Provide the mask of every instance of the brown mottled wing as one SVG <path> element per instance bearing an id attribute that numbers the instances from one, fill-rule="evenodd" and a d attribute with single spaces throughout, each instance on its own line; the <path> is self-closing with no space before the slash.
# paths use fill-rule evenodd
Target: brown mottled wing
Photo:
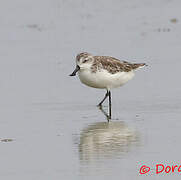
<path id="1" fill-rule="evenodd" d="M 95 72 L 98 70 L 100 70 L 102 68 L 106 69 L 106 70 L 112 74 L 114 74 L 118 72 L 128 72 L 130 71 L 138 68 L 145 65 L 146 64 L 133 64 L 126 61 L 121 61 L 115 58 L 107 56 L 94 56 L 94 59 L 95 61 L 92 67 L 92 71 Z"/>

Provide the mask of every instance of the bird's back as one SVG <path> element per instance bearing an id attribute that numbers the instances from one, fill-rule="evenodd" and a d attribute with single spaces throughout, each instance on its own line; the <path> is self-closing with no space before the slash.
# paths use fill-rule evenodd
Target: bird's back
<path id="1" fill-rule="evenodd" d="M 120 60 L 113 57 L 107 56 L 94 56 L 94 62 L 91 68 L 92 72 L 96 72 L 98 70 L 104 69 L 108 71 L 109 73 L 114 74 L 118 72 L 128 72 L 134 70 L 135 70 L 146 65 L 145 63 L 130 63 L 126 61 L 120 61 Z"/>

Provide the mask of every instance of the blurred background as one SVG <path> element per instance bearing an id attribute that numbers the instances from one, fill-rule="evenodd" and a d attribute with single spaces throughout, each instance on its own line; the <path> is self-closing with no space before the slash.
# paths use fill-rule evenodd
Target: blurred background
<path id="1" fill-rule="evenodd" d="M 179 141 L 181 124 L 181 98 L 180 71 L 181 63 L 180 59 L 181 39 L 181 1 L 177 0 L 116 0 L 112 1 L 98 0 L 35 0 L 8 0 L 0 2 L 0 180 L 21 180 L 80 179 L 145 179 L 145 176 L 149 179 L 179 179 L 179 173 L 162 174 L 156 175 L 154 170 L 156 164 L 160 162 L 171 165 L 179 163 L 181 146 Z M 78 77 L 72 78 L 68 76 L 73 70 L 75 66 L 75 56 L 83 50 L 94 55 L 107 55 L 132 62 L 147 63 L 148 67 L 140 70 L 132 81 L 123 87 L 113 90 L 113 120 L 108 124 L 104 114 L 96 106 L 105 94 L 104 90 L 99 90 L 86 87 L 80 83 Z M 145 164 L 151 167 L 151 171 L 146 175 L 139 174 L 139 168 Z M 103 110 L 107 111 L 106 103 Z"/>

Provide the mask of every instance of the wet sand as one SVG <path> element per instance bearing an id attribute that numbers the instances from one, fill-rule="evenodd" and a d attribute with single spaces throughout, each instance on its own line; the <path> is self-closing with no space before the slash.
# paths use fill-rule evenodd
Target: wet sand
<path id="1" fill-rule="evenodd" d="M 155 164 L 162 163 L 172 165 L 179 165 L 180 159 L 181 98 L 180 69 L 181 65 L 180 56 L 180 37 L 181 21 L 180 1 L 172 0 L 168 1 L 160 0 L 156 2 L 140 0 L 130 1 L 95 1 L 87 1 L 39 0 L 35 2 L 31 1 L 16 0 L 12 2 L 8 1 L 1 3 L 0 12 L 1 21 L 0 26 L 0 139 L 0 179 L 5 180 L 24 180 L 77 179 L 125 179 L 180 179 L 180 172 L 155 175 Z M 95 106 L 103 97 L 106 91 L 88 88 L 80 83 L 78 77 L 73 78 L 68 76 L 74 68 L 75 62 L 75 55 L 81 51 L 87 51 L 96 55 L 108 55 L 134 62 L 144 62 L 148 64 L 146 68 L 139 70 L 133 80 L 123 87 L 112 91 L 113 98 L 112 107 L 113 118 L 108 124 L 105 114 Z M 139 170 L 142 165 L 150 166 L 152 170 L 146 175 L 140 175 Z M 106 102 L 103 110 L 108 111 Z"/>

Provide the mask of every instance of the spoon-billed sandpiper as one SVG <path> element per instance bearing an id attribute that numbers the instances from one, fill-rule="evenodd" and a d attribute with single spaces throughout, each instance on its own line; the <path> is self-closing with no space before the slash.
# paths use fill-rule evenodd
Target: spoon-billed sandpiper
<path id="1" fill-rule="evenodd" d="M 75 76 L 78 71 L 79 78 L 82 83 L 88 86 L 95 88 L 106 89 L 107 91 L 103 99 L 97 106 L 102 107 L 102 104 L 109 95 L 109 116 L 111 119 L 111 91 L 109 91 L 113 88 L 116 88 L 123 85 L 128 81 L 134 77 L 135 70 L 136 70 L 146 65 L 145 63 L 130 63 L 126 61 L 120 61 L 120 60 L 113 57 L 105 56 L 94 56 L 86 52 L 85 52 L 78 54 L 76 58 L 76 67 L 72 74 L 69 75 L 71 76 Z"/>

